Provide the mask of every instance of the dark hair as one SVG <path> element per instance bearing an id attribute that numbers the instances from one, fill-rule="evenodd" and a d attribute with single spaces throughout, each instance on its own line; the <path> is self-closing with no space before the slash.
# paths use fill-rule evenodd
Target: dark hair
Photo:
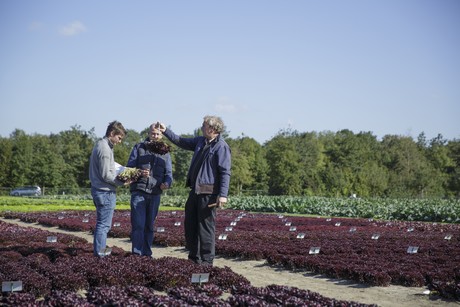
<path id="1" fill-rule="evenodd" d="M 110 136 L 111 132 L 114 132 L 115 135 L 120 135 L 125 136 L 126 134 L 126 130 L 122 124 L 118 121 L 115 120 L 115 121 L 110 122 L 107 128 L 105 136 L 108 137 Z"/>

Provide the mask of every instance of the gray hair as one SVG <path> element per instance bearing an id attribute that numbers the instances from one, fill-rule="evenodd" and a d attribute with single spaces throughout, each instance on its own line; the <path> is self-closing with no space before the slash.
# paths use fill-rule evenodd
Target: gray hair
<path id="1" fill-rule="evenodd" d="M 215 132 L 220 134 L 221 133 L 225 130 L 224 122 L 223 121 L 220 117 L 207 115 L 203 119 L 204 122 L 208 124 L 210 128 L 212 128 Z"/>

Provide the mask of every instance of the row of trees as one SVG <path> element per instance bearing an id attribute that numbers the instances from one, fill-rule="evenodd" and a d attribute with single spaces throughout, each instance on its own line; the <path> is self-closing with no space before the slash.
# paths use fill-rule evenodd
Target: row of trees
<path id="1" fill-rule="evenodd" d="M 354 194 L 365 197 L 460 197 L 460 140 L 445 140 L 441 135 L 428 141 L 422 132 L 416 140 L 406 136 L 388 135 L 379 141 L 371 132 L 363 132 L 356 134 L 348 130 L 304 133 L 288 130 L 283 130 L 264 144 L 260 144 L 250 137 L 226 138 L 232 150 L 232 171 L 231 194 L 254 193 L 282 195 L 348 196 Z M 96 137 L 94 130 L 84 131 L 77 125 L 68 130 L 47 136 L 38 134 L 28 135 L 22 130 L 17 129 L 7 138 L 0 138 L 0 187 L 12 187 L 26 185 L 37 185 L 51 189 L 62 189 L 69 190 L 89 187 L 88 171 L 89 157 Z M 185 193 L 184 184 L 192 153 L 173 146 L 172 154 L 175 183 L 171 193 Z M 140 133 L 130 129 L 122 144 L 115 147 L 115 160 L 121 164 L 126 163 L 132 147 L 147 135 L 147 128 Z M 197 135 L 201 131 L 197 128 L 193 134 L 187 136 Z"/>

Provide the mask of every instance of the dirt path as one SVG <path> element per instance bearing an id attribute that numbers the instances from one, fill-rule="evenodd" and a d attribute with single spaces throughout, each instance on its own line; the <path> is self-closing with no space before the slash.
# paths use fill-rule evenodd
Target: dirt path
<path id="1" fill-rule="evenodd" d="M 219 257 L 215 259 L 214 264 L 219 267 L 228 266 L 235 272 L 244 276 L 250 281 L 253 286 L 260 287 L 272 284 L 286 285 L 317 292 L 324 296 L 337 299 L 369 304 L 376 304 L 380 306 L 416 307 L 441 306 L 460 306 L 460 302 L 450 302 L 439 299 L 433 300 L 427 295 L 423 294 L 426 288 L 411 288 L 399 286 L 379 287 L 373 287 L 344 280 L 331 279 L 320 276 L 308 274 L 307 272 L 293 272 L 286 270 L 274 268 L 266 265 L 264 261 L 243 261 Z M 46 227 L 41 225 L 22 222 L 18 220 L 0 219 L 2 221 L 16 224 L 23 227 L 34 227 L 49 231 L 69 234 L 85 238 L 88 242 L 92 242 L 92 235 L 88 233 L 66 231 L 53 227 Z M 183 248 L 173 247 L 155 247 L 154 252 L 154 257 L 157 258 L 168 256 L 180 258 L 186 258 L 187 254 Z M 131 245 L 129 239 L 108 238 L 108 246 L 117 246 L 127 251 L 131 251 Z"/>

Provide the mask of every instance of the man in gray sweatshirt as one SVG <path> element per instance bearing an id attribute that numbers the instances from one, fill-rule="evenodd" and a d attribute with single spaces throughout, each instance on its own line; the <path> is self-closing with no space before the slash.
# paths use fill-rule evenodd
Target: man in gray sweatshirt
<path id="1" fill-rule="evenodd" d="M 94 145 L 90 159 L 89 174 L 89 178 L 91 182 L 91 193 L 96 209 L 96 227 L 94 233 L 94 244 L 93 251 L 95 256 L 101 256 L 101 252 L 105 251 L 106 245 L 107 235 L 111 227 L 113 215 L 116 204 L 116 187 L 131 183 L 129 182 L 122 182 L 116 179 L 116 171 L 113 150 L 113 146 L 120 143 L 126 134 L 126 130 L 121 123 L 117 121 L 113 121 L 108 125 L 105 136 L 97 141 Z"/>

